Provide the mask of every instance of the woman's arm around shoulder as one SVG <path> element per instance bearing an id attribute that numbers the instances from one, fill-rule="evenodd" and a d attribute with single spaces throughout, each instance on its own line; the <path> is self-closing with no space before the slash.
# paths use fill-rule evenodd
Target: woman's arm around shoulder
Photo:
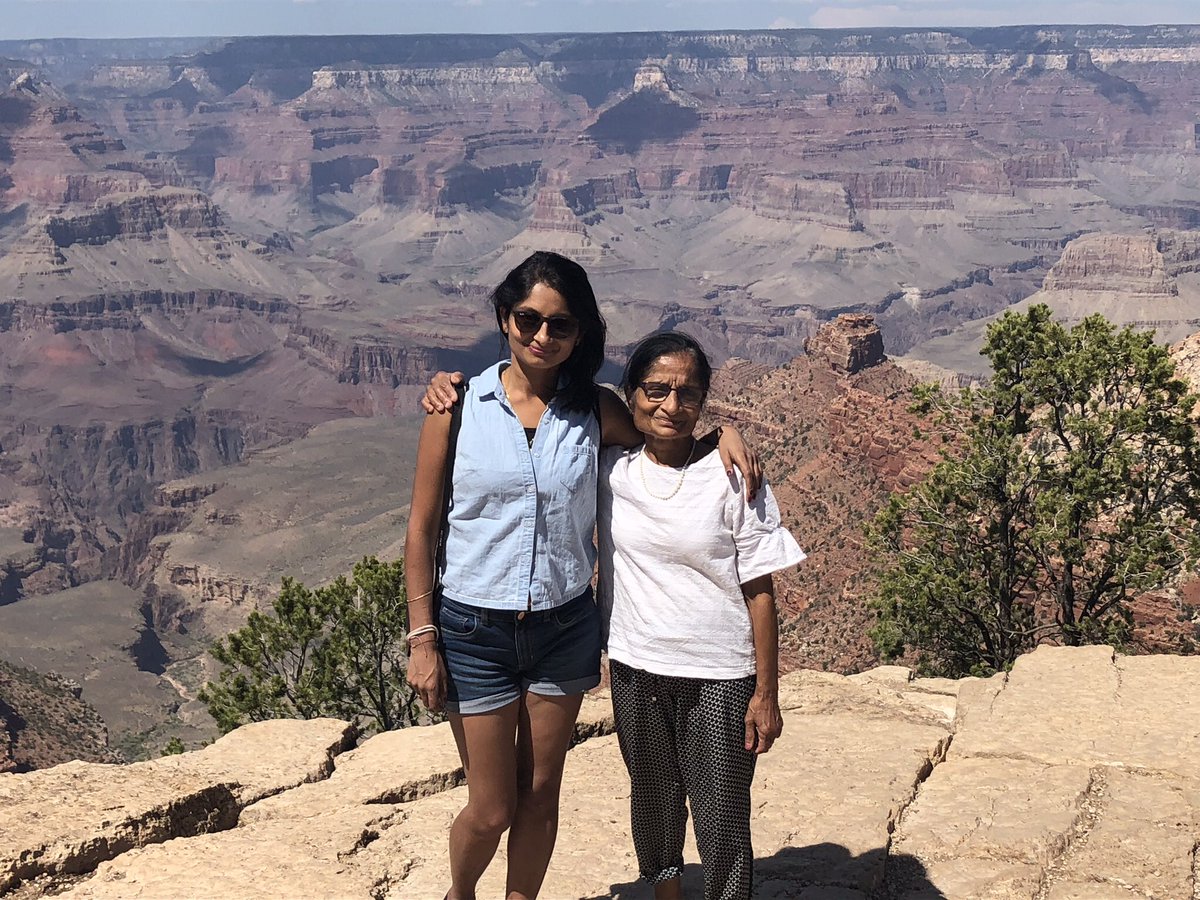
<path id="1" fill-rule="evenodd" d="M 424 411 L 428 414 L 448 412 L 459 400 L 458 386 L 464 384 L 465 380 L 463 373 L 458 371 L 451 373 L 439 371 L 432 376 L 420 403 Z"/>
<path id="2" fill-rule="evenodd" d="M 629 449 L 639 446 L 644 440 L 643 435 L 634 427 L 633 418 L 627 406 L 614 391 L 604 386 L 597 386 L 601 431 L 601 445 L 606 446 L 618 446 Z"/>
<path id="3" fill-rule="evenodd" d="M 720 457 L 728 475 L 732 476 L 734 469 L 741 473 L 745 488 L 745 495 L 747 502 L 753 502 L 764 482 L 764 475 L 758 455 L 745 441 L 740 432 L 734 426 L 718 426 L 701 438 L 701 442 L 717 447 Z"/>

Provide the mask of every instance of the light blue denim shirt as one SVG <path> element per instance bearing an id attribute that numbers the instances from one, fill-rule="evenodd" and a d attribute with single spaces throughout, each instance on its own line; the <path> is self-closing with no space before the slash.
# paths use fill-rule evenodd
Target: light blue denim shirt
<path id="1" fill-rule="evenodd" d="M 590 583 L 596 554 L 593 540 L 596 512 L 597 464 L 600 430 L 593 410 L 565 411 L 553 400 L 540 420 L 532 447 L 528 446 L 524 429 L 507 399 L 499 375 L 510 363 L 504 360 L 472 379 L 465 397 L 455 459 L 442 586 L 444 595 L 459 602 L 500 610 L 550 609 L 580 595 Z"/>

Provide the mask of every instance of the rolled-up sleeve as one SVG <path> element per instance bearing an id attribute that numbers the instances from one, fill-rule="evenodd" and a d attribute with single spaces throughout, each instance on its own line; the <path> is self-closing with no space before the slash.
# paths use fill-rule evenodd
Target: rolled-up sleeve
<path id="1" fill-rule="evenodd" d="M 806 555 L 788 530 L 782 525 L 777 503 L 768 485 L 764 484 L 752 504 L 746 502 L 739 478 L 730 503 L 730 518 L 737 555 L 736 564 L 739 583 L 743 584 L 755 578 L 797 565 L 805 559 Z"/>

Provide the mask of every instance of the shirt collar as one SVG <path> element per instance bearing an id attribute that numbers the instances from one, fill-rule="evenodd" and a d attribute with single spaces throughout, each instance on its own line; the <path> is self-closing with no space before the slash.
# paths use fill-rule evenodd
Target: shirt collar
<path id="1" fill-rule="evenodd" d="M 479 389 L 480 400 L 500 399 L 503 394 L 503 387 L 501 381 L 501 373 L 511 365 L 511 360 L 501 360 L 481 373 L 476 379 Z M 568 376 L 564 373 L 560 373 L 557 388 L 560 393 L 568 383 Z M 551 406 L 556 402 L 557 396 L 551 402 Z"/>
<path id="2" fill-rule="evenodd" d="M 510 361 L 502 360 L 482 372 L 477 378 L 480 400 L 497 399 L 502 395 L 502 385 L 500 379 L 501 372 L 510 365 Z"/>

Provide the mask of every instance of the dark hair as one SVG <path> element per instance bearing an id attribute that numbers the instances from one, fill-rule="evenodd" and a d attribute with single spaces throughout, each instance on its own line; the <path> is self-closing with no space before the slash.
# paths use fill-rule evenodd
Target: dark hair
<path id="1" fill-rule="evenodd" d="M 694 360 L 700 388 L 707 394 L 710 387 L 712 370 L 711 364 L 701 345 L 693 337 L 681 332 L 660 332 L 646 337 L 633 349 L 623 372 L 622 385 L 627 398 L 632 395 L 633 391 L 644 379 L 647 372 L 660 357 L 682 354 L 690 354 Z"/>
<path id="2" fill-rule="evenodd" d="M 579 342 L 561 368 L 567 381 L 561 392 L 563 407 L 572 410 L 593 409 L 596 393 L 594 379 L 603 362 L 607 329 L 585 270 L 577 263 L 557 253 L 538 250 L 511 271 L 490 295 L 498 324 L 502 330 L 513 308 L 527 299 L 537 284 L 545 284 L 563 296 L 571 313 L 580 323 Z"/>

